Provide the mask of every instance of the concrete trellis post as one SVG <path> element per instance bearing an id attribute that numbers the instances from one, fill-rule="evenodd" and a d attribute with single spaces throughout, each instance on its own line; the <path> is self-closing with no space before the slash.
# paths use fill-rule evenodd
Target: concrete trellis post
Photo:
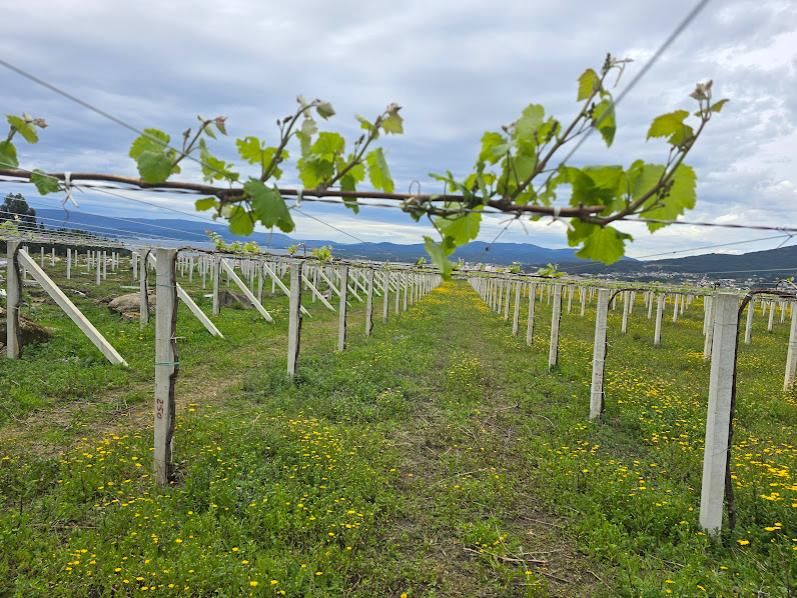
<path id="1" fill-rule="evenodd" d="M 529 288 L 529 299 L 527 320 L 526 339 L 527 345 L 532 345 L 533 341 L 534 324 L 537 283 L 530 283 Z"/>
<path id="2" fill-rule="evenodd" d="M 548 366 L 549 370 L 555 367 L 558 363 L 559 335 L 559 331 L 561 318 L 562 298 L 562 285 L 558 284 L 554 286 L 550 340 Z"/>
<path id="3" fill-rule="evenodd" d="M 604 391 L 603 387 L 605 366 L 608 307 L 610 290 L 606 289 L 599 289 L 596 310 L 595 331 L 593 353 L 593 360 L 590 401 L 590 413 L 589 417 L 592 421 L 597 418 L 603 413 L 604 405 Z"/>
<path id="4" fill-rule="evenodd" d="M 797 310 L 794 309 L 794 305 L 792 302 L 791 319 L 790 332 L 788 344 L 786 368 L 784 379 L 784 391 L 788 391 L 794 383 L 795 377 L 797 370 Z"/>
<path id="5" fill-rule="evenodd" d="M 661 344 L 662 320 L 666 295 L 662 293 L 657 296 L 657 306 L 655 323 L 654 342 L 654 346 L 660 346 Z"/>
<path id="6" fill-rule="evenodd" d="M 675 323 L 677 322 L 679 309 L 679 301 L 680 295 L 675 293 L 674 298 L 674 304 L 672 318 L 672 322 Z"/>
<path id="7" fill-rule="evenodd" d="M 156 482 L 160 485 L 168 485 L 173 477 L 172 451 L 175 422 L 175 407 L 174 390 L 178 367 L 178 357 L 175 338 L 177 309 L 177 295 L 175 269 L 177 252 L 173 249 L 156 249 L 156 291 L 155 388 L 154 453 L 154 466 Z"/>
<path id="8" fill-rule="evenodd" d="M 98 287 L 101 283 L 102 270 L 100 260 L 100 252 L 96 250 L 95 255 L 95 283 Z"/>
<path id="9" fill-rule="evenodd" d="M 652 314 L 654 293 L 651 291 L 648 292 L 647 303 L 647 319 L 651 319 L 652 318 Z"/>
<path id="10" fill-rule="evenodd" d="M 704 360 L 711 358 L 713 345 L 714 326 L 716 306 L 715 305 L 715 297 L 710 297 L 707 309 L 706 317 L 708 318 L 709 324 L 707 328 L 704 343 Z"/>
<path id="11" fill-rule="evenodd" d="M 755 305 L 755 299 L 752 297 L 747 307 L 747 313 L 745 331 L 745 336 L 744 340 L 745 344 L 751 344 L 752 334 L 752 327 Z"/>
<path id="12" fill-rule="evenodd" d="M 142 261 L 139 282 L 139 316 L 140 328 L 143 329 L 149 321 L 149 315 L 148 292 L 147 286 L 148 270 L 146 261 Z"/>
<path id="13" fill-rule="evenodd" d="M 386 270 L 383 274 L 383 308 L 382 319 L 383 323 L 387 323 L 389 314 L 389 302 L 390 280 L 390 272 Z"/>
<path id="14" fill-rule="evenodd" d="M 519 332 L 519 317 L 520 313 L 521 291 L 521 282 L 517 281 L 515 284 L 515 291 L 514 308 L 513 315 L 512 332 L 513 336 L 517 336 Z"/>
<path id="15" fill-rule="evenodd" d="M 728 456 L 730 424 L 738 321 L 738 300 L 735 294 L 721 293 L 715 295 L 712 302 L 713 322 L 712 329 L 713 347 L 711 365 L 703 467 L 700 513 L 699 519 L 701 527 L 710 534 L 718 534 L 722 525 L 726 469 Z"/>
<path id="16" fill-rule="evenodd" d="M 586 298 L 587 294 L 584 288 L 580 286 L 579 290 L 580 300 L 580 317 L 585 317 L 586 302 Z"/>
<path id="17" fill-rule="evenodd" d="M 302 318 L 301 302 L 302 286 L 302 262 L 297 262 L 290 267 L 289 317 L 288 328 L 288 342 L 287 373 L 290 378 L 294 378 L 296 374 L 300 347 L 300 341 Z"/>
<path id="18" fill-rule="evenodd" d="M 630 295 L 629 291 L 622 291 L 623 299 L 623 309 L 622 313 L 621 334 L 627 334 L 628 327 L 628 323 L 630 308 Z"/>
<path id="19" fill-rule="evenodd" d="M 374 270 L 369 268 L 366 273 L 366 303 L 365 326 L 365 335 L 370 336 L 373 331 L 373 315 L 374 293 Z"/>
<path id="20" fill-rule="evenodd" d="M 570 314 L 572 309 L 572 304 L 573 294 L 574 290 L 572 285 L 568 285 L 567 290 L 567 313 Z"/>
<path id="21" fill-rule="evenodd" d="M 212 313 L 214 316 L 218 316 L 220 312 L 220 299 L 219 295 L 220 289 L 220 258 L 216 257 L 213 261 L 211 266 L 212 288 Z"/>
<path id="22" fill-rule="evenodd" d="M 340 288 L 341 288 L 339 311 L 338 337 L 337 348 L 338 351 L 344 351 L 346 344 L 347 305 L 348 283 L 348 279 L 349 271 L 348 266 L 342 266 L 339 273 L 341 282 Z"/>
<path id="23" fill-rule="evenodd" d="M 71 263 L 72 259 L 71 254 L 71 249 L 67 247 L 66 252 L 66 276 L 67 280 L 71 280 Z"/>
<path id="24" fill-rule="evenodd" d="M 19 267 L 17 260 L 17 255 L 20 243 L 17 241 L 7 240 L 7 279 L 6 302 L 6 357 L 10 359 L 18 359 L 20 352 L 19 306 L 21 297 L 21 283 Z"/>
<path id="25" fill-rule="evenodd" d="M 768 328 L 767 329 L 768 332 L 773 332 L 774 327 L 774 323 L 775 309 L 776 305 L 775 301 L 770 301 L 769 304 L 770 307 L 769 312 Z"/>

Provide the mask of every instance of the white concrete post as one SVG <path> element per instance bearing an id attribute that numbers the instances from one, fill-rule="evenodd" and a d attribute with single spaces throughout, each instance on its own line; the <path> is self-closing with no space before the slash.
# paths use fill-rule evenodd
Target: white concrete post
<path id="1" fill-rule="evenodd" d="M 590 403 L 590 420 L 596 419 L 603 413 L 604 405 L 604 391 L 603 387 L 605 366 L 608 308 L 610 289 L 598 289 L 595 326 Z"/>
<path id="2" fill-rule="evenodd" d="M 666 296 L 663 292 L 657 296 L 657 306 L 655 323 L 654 342 L 654 346 L 661 346 L 662 320 L 664 308 L 664 304 Z"/>
<path id="3" fill-rule="evenodd" d="M 522 285 L 520 281 L 515 281 L 515 289 L 514 308 L 513 315 L 512 332 L 513 336 L 517 336 L 519 332 L 519 319 L 520 313 L 521 293 L 521 289 Z"/>
<path id="4" fill-rule="evenodd" d="M 72 249 L 68 248 L 66 250 L 67 254 L 66 261 L 66 276 L 67 280 L 71 280 L 71 265 L 72 259 L 71 254 L 71 250 Z"/>
<path id="5" fill-rule="evenodd" d="M 339 308 L 338 336 L 337 351 L 344 351 L 346 344 L 347 305 L 348 283 L 348 277 L 349 271 L 348 266 L 342 266 L 340 269 L 341 284 L 340 286 L 341 290 Z"/>
<path id="6" fill-rule="evenodd" d="M 709 321 L 709 325 L 707 329 L 704 341 L 704 360 L 710 359 L 712 354 L 715 314 L 716 309 L 715 302 L 715 297 L 710 297 L 707 309 L 707 317 Z"/>
<path id="7" fill-rule="evenodd" d="M 549 371 L 557 365 L 558 361 L 559 332 L 561 316 L 562 300 L 562 284 L 555 284 L 553 292 L 553 302 L 549 352 L 548 367 Z"/>
<path id="8" fill-rule="evenodd" d="M 155 398 L 154 443 L 154 470 L 156 481 L 160 486 L 168 485 L 173 477 L 173 467 L 172 458 L 175 421 L 175 408 L 174 389 L 178 368 L 178 358 L 175 339 L 177 308 L 177 295 L 175 273 L 176 249 L 155 249 L 157 262 L 156 276 Z"/>
<path id="9" fill-rule="evenodd" d="M 389 314 L 389 302 L 390 280 L 390 272 L 386 270 L 383 274 L 383 310 L 382 319 L 383 323 L 387 323 Z"/>
<path id="10" fill-rule="evenodd" d="M 373 331 L 373 315 L 374 293 L 374 269 L 369 268 L 366 273 L 366 303 L 365 326 L 365 335 L 370 336 Z"/>
<path id="11" fill-rule="evenodd" d="M 704 454 L 702 486 L 699 521 L 702 528 L 710 534 L 718 534 L 722 525 L 726 469 L 728 456 L 731 410 L 738 321 L 738 301 L 736 295 L 728 293 L 720 293 L 714 296 L 712 303 L 713 320 L 712 333 L 714 347 L 712 353 Z"/>
<path id="12" fill-rule="evenodd" d="M 585 289 L 582 287 L 579 288 L 580 302 L 580 317 L 585 317 L 586 302 L 586 298 L 587 294 Z"/>
<path id="13" fill-rule="evenodd" d="M 654 300 L 653 302 L 654 293 L 651 291 L 649 291 L 648 294 L 647 315 L 647 319 L 651 319 Z"/>
<path id="14" fill-rule="evenodd" d="M 674 304 L 672 318 L 672 322 L 675 323 L 677 322 L 679 309 L 679 303 L 680 295 L 675 293 L 674 298 Z"/>
<path id="15" fill-rule="evenodd" d="M 537 287 L 537 283 L 530 283 L 529 288 L 529 299 L 527 319 L 526 340 L 527 345 L 532 345 L 533 341 L 535 311 L 535 307 Z"/>
<path id="16" fill-rule="evenodd" d="M 787 358 L 784 382 L 784 391 L 788 391 L 794 383 L 795 375 L 797 371 L 797 310 L 794 309 L 794 304 L 792 304 L 790 333 L 788 343 Z"/>
<path id="17" fill-rule="evenodd" d="M 744 340 L 745 344 L 751 344 L 752 336 L 752 328 L 754 312 L 755 303 L 755 299 L 751 298 L 750 302 L 748 303 L 747 310 L 747 314 L 745 330 L 745 336 Z"/>
<path id="18" fill-rule="evenodd" d="M 149 318 L 148 289 L 147 291 L 148 268 L 146 262 L 142 260 L 141 269 L 139 280 L 139 309 L 140 317 L 139 315 L 140 328 L 144 328 L 148 322 Z"/>
<path id="19" fill-rule="evenodd" d="M 220 257 L 214 257 L 211 267 L 212 287 L 212 314 L 215 316 L 219 315 L 220 311 L 220 299 L 219 295 L 220 291 Z"/>
<path id="20" fill-rule="evenodd" d="M 290 267 L 289 317 L 288 338 L 287 374 L 290 378 L 294 378 L 296 374 L 300 347 L 300 341 L 302 318 L 301 304 L 302 284 L 302 262 L 297 262 Z"/>
<path id="21" fill-rule="evenodd" d="M 567 313 L 570 314 L 572 309 L 573 290 L 573 286 L 572 285 L 568 285 L 567 290 Z"/>
<path id="22" fill-rule="evenodd" d="M 769 333 L 773 332 L 774 327 L 774 323 L 775 309 L 776 305 L 774 300 L 771 300 L 769 303 L 770 308 L 769 313 L 768 327 L 767 330 Z"/>
<path id="23" fill-rule="evenodd" d="M 629 291 L 622 291 L 623 299 L 623 308 L 622 313 L 621 332 L 624 336 L 626 333 L 627 335 L 630 304 L 629 295 Z"/>
<path id="24" fill-rule="evenodd" d="M 100 260 L 100 251 L 95 251 L 95 282 L 98 287 L 101 283 L 102 270 Z"/>
<path id="25" fill-rule="evenodd" d="M 20 241 L 7 240 L 7 274 L 6 297 L 6 357 L 10 359 L 18 359 L 20 354 L 19 308 L 21 297 L 21 284 L 19 266 L 17 259 Z"/>

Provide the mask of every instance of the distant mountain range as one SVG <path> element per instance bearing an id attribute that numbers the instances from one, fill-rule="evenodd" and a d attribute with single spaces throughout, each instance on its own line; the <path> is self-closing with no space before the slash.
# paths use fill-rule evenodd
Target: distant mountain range
<path id="1" fill-rule="evenodd" d="M 309 249 L 332 244 L 335 256 L 390 261 L 413 262 L 422 257 L 427 257 L 423 244 L 399 244 L 387 242 L 346 244 L 323 240 L 297 240 L 281 233 L 253 233 L 249 238 L 232 235 L 226 225 L 179 219 L 155 219 L 106 217 L 74 210 L 67 213 L 61 210 L 39 209 L 37 215 L 47 228 L 69 228 L 85 230 L 110 237 L 166 239 L 198 244 L 210 242 L 205 231 L 212 231 L 219 234 L 227 241 L 255 241 L 266 248 L 283 249 L 300 242 Z M 468 262 L 506 264 L 517 262 L 531 266 L 572 263 L 587 263 L 575 255 L 575 249 L 550 249 L 531 244 L 505 243 L 490 244 L 476 241 L 458 249 L 453 258 L 461 258 Z"/>
<path id="2" fill-rule="evenodd" d="M 710 254 L 681 258 L 643 261 L 625 258 L 609 267 L 575 257 L 575 249 L 552 249 L 530 244 L 508 243 L 487 243 L 476 241 L 458 249 L 453 257 L 472 263 L 489 263 L 505 265 L 517 262 L 530 267 L 545 265 L 549 263 L 558 264 L 561 269 L 573 273 L 631 276 L 649 278 L 668 278 L 680 273 L 695 275 L 706 274 L 712 278 L 780 278 L 797 273 L 797 246 L 792 246 L 737 255 L 727 254 Z M 297 240 L 280 233 L 255 233 L 249 237 L 242 237 L 231 234 L 226 225 L 179 219 L 156 219 L 107 217 L 74 210 L 66 214 L 63 210 L 40 209 L 37 214 L 48 228 L 68 228 L 79 229 L 118 238 L 146 238 L 179 241 L 194 245 L 209 243 L 206 231 L 216 232 L 227 241 L 255 241 L 266 248 L 281 250 L 298 243 L 303 244 L 308 250 L 325 245 L 332 245 L 336 256 L 384 261 L 412 262 L 427 255 L 422 244 L 370 243 L 345 244 L 324 240 Z"/>

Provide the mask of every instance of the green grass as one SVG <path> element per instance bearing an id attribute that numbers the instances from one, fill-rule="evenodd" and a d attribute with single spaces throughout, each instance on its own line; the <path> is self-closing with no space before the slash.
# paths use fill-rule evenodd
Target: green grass
<path id="1" fill-rule="evenodd" d="M 314 319 L 304 324 L 299 378 L 293 385 L 285 379 L 285 300 L 269 299 L 265 306 L 279 313 L 272 327 L 245 310 L 226 310 L 217 323 L 228 339 L 213 339 L 181 311 L 179 323 L 181 362 L 176 458 L 180 477 L 172 488 L 157 490 L 150 476 L 151 426 L 147 406 L 151 385 L 152 333 L 105 313 L 91 299 L 117 291 L 126 273 L 82 300 L 87 313 L 132 364 L 129 370 L 111 367 L 50 307 L 36 306 L 36 318 L 59 328 L 53 340 L 27 350 L 23 361 L 0 363 L 3 389 L 19 385 L 19 395 L 0 397 L 7 416 L 0 431 L 11 440 L 0 456 L 0 595 L 122 595 L 148 591 L 197 595 L 401 596 L 674 595 L 789 595 L 794 589 L 797 526 L 794 469 L 795 395 L 781 392 L 788 326 L 765 333 L 765 318 L 756 316 L 753 345 L 741 348 L 738 404 L 733 453 L 739 528 L 715 542 L 702 534 L 697 523 L 708 370 L 702 358 L 702 306 L 694 302 L 677 324 L 665 318 L 662 348 L 652 347 L 653 327 L 638 303 L 627 336 L 619 335 L 620 310 L 610 312 L 606 415 L 600 423 L 587 422 L 594 309 L 563 315 L 560 364 L 554 373 L 546 371 L 550 306 L 538 303 L 535 341 L 531 349 L 463 283 L 444 285 L 386 326 L 378 320 L 373 338 L 362 336 L 361 307 L 354 310 L 349 349 L 334 353 L 335 315 L 313 306 Z M 138 418 L 117 417 L 122 398 Z"/>

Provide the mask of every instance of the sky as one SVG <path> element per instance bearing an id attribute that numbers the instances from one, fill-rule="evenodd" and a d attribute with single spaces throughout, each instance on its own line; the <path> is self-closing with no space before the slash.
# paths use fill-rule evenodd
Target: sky
<path id="1" fill-rule="evenodd" d="M 376 116 L 392 101 L 402 105 L 406 134 L 382 140 L 399 192 L 417 180 L 423 193 L 443 191 L 428 175 L 449 170 L 462 177 L 474 163 L 482 133 L 512 122 L 527 104 L 539 103 L 563 122 L 576 114 L 576 79 L 586 67 L 599 68 L 606 53 L 633 60 L 613 91 L 620 92 L 697 1 L 641 2 L 634 0 L 536 2 L 525 0 L 390 1 L 276 2 L 195 0 L 191 2 L 72 0 L 33 0 L 5 5 L 0 57 L 139 128 L 157 127 L 179 140 L 181 131 L 196 123 L 196 116 L 226 116 L 230 135 L 214 145 L 216 153 L 233 160 L 235 138 L 253 134 L 275 143 L 275 120 L 294 111 L 296 95 L 331 101 L 338 114 L 326 124 L 352 138 L 358 134 L 355 115 Z M 594 136 L 572 157 L 572 164 L 629 164 L 634 160 L 665 161 L 667 148 L 662 141 L 644 139 L 652 117 L 675 109 L 696 107 L 688 96 L 698 81 L 714 80 L 714 97 L 732 100 L 711 122 L 687 160 L 698 174 L 698 207 L 686 215 L 687 220 L 780 226 L 797 225 L 797 2 L 790 0 L 713 0 L 617 108 L 618 133 L 609 150 Z M 49 123 L 37 146 L 18 145 L 23 168 L 137 174 L 127 153 L 134 134 L 0 66 L 0 110 L 4 114 L 28 113 Z M 304 202 L 296 215 L 296 238 L 328 239 L 338 243 L 365 241 L 421 242 L 431 228 L 394 209 L 367 207 L 357 216 L 338 206 Z M 701 246 L 774 237 L 776 233 L 672 225 L 651 235 L 642 225 L 624 222 L 620 227 L 635 236 L 629 256 L 674 257 L 696 253 Z M 123 197 L 84 193 L 75 194 L 81 210 L 119 217 L 177 218 L 194 211 L 191 196 L 125 192 Z M 565 247 L 565 224 L 544 219 L 538 222 L 513 222 L 499 241 Z M 0 192 L 21 191 L 38 207 L 61 207 L 62 193 L 37 200 L 31 187 L 4 184 Z M 731 252 L 769 249 L 792 239 L 775 238 L 714 250 Z M 498 214 L 485 219 L 479 239 L 492 242 L 507 220 Z M 200 180 L 199 168 L 187 162 L 181 179 Z M 285 185 L 296 179 L 288 172 Z"/>

